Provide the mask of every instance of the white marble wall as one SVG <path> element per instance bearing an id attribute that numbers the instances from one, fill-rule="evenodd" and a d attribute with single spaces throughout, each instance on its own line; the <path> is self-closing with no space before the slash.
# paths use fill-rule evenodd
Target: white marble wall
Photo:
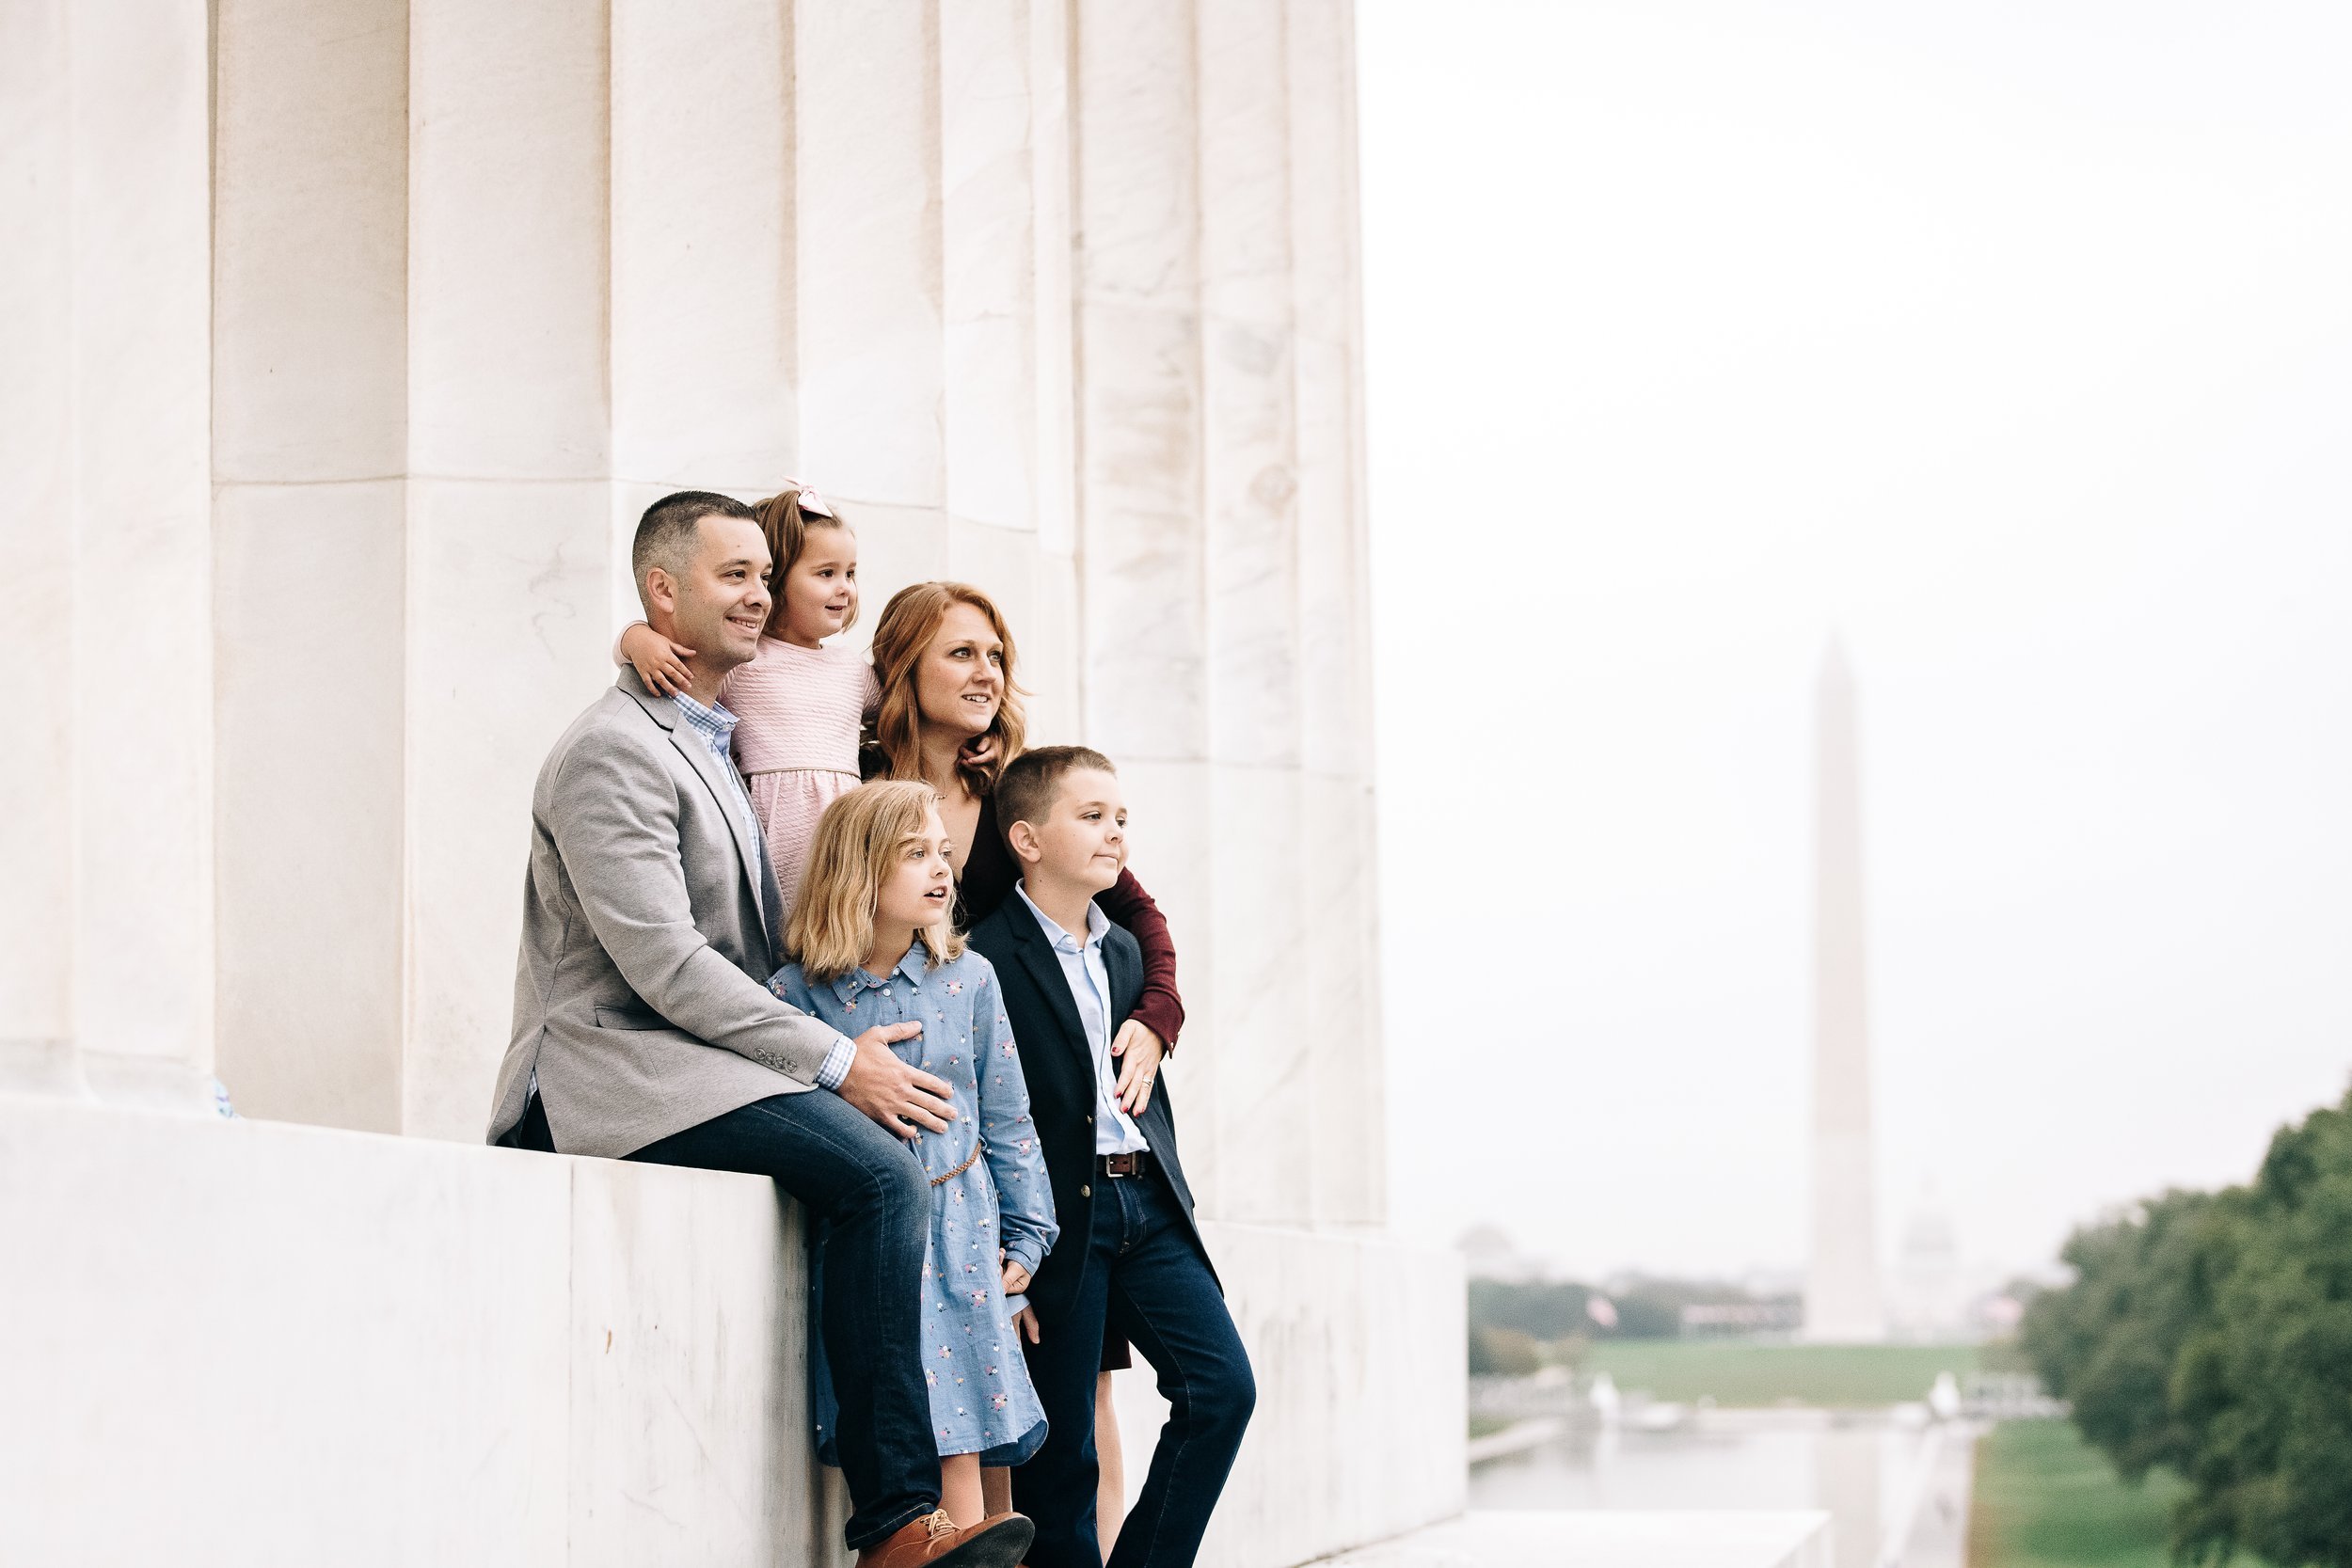
<path id="1" fill-rule="evenodd" d="M 0 1316 L 0 1558 L 39 1564 L 310 1565 L 824 1565 L 841 1560 L 805 1447 L 803 1245 L 797 1214 L 760 1180 L 262 1122 L 230 1123 L 0 1095 L 0 1226 L 11 1269 Z M 1238 1323 L 1261 1373 L 1261 1403 L 1203 1560 L 1216 1568 L 1284 1568 L 1456 1512 L 1464 1485 L 1459 1261 L 1383 1243 L 1227 1226 L 1210 1228 Z M 1132 1403 L 1131 1441 L 1151 1441 L 1149 1390 Z"/>

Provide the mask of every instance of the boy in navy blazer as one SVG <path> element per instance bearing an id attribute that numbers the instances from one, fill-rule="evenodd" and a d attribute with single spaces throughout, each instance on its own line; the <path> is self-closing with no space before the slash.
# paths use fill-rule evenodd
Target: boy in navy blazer
<path id="1" fill-rule="evenodd" d="M 1107 1323 L 1152 1364 L 1170 1409 L 1142 1489 L 1119 1533 L 1107 1568 L 1189 1568 L 1255 1405 L 1254 1379 L 1194 1220 L 1166 1085 L 1138 1073 L 1122 1101 L 1109 1045 L 1141 992 L 1141 956 L 1133 936 L 1103 916 L 1092 898 L 1116 881 L 1124 863 L 1126 808 L 1112 763 L 1088 748 L 1057 747 L 1024 752 L 1008 765 L 994 790 L 999 822 L 1025 875 L 1014 895 L 970 932 L 969 942 L 995 966 L 1042 1144 L 1062 1238 L 1040 1267 L 1027 1292 L 1036 1319 L 1028 1366 L 1050 1427 L 1043 1447 L 1012 1475 L 1013 1505 L 1037 1525 L 1027 1568 L 1104 1568 L 1096 1535 L 1095 1386 Z"/>

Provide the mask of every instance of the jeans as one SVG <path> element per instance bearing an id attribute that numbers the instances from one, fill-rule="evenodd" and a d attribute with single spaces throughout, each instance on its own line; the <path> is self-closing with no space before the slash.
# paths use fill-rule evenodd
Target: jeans
<path id="1" fill-rule="evenodd" d="M 1041 1322 L 1041 1340 L 1028 1349 L 1028 1366 L 1050 1425 L 1045 1442 L 1032 1460 L 1012 1471 L 1013 1505 L 1037 1524 L 1027 1568 L 1104 1568 L 1096 1533 L 1097 1459 L 1093 1433 L 1094 1395 L 1107 1320 L 1152 1367 L 1170 1409 L 1141 1492 L 1121 1528 L 1107 1568 L 1185 1568 L 1193 1561 L 1254 1407 L 1255 1386 L 1248 1360 L 1207 1263 L 1165 1180 L 1155 1169 L 1133 1179 L 1093 1176 L 1090 1233 L 1082 1238 L 1066 1231 L 1057 1247 L 1088 1247 L 1079 1291 L 1065 1312 Z"/>
<path id="2" fill-rule="evenodd" d="M 844 1534 L 852 1550 L 869 1545 L 937 1508 L 941 1462 L 930 1430 L 930 1404 L 919 1343 L 921 1287 L 930 1212 L 930 1184 L 910 1148 L 829 1091 L 818 1091 L 765 1099 L 649 1145 L 627 1157 L 633 1161 L 766 1175 L 824 1224 L 822 1342 L 842 1407 L 834 1440 L 854 1510 Z"/>

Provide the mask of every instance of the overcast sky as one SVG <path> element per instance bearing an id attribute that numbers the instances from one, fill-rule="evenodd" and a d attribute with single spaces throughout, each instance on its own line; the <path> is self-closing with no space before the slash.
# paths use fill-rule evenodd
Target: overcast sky
<path id="1" fill-rule="evenodd" d="M 1388 1037 L 1441 1040 L 1444 1071 L 1391 1076 L 1392 1214 L 1407 1232 L 1446 1238 L 1483 1218 L 1570 1269 L 1735 1270 L 1803 1259 L 1809 1046 L 1810 691 L 1825 635 L 1841 627 L 1859 685 L 1882 1228 L 1889 1244 L 1931 1180 L 1969 1258 L 2012 1265 L 2048 1258 L 2072 1223 L 2152 1188 L 2244 1179 L 2276 1124 L 2342 1094 L 2352 1064 L 2352 9 L 2331 5 L 1525 3 L 1360 0 L 1359 36 L 1373 530 L 1375 534 Z"/>

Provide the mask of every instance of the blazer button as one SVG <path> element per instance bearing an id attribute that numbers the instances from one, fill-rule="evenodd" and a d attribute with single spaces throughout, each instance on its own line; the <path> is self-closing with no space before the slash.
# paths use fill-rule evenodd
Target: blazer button
<path id="1" fill-rule="evenodd" d="M 1090 1197 L 1090 1185 L 1082 1185 L 1079 1190 L 1081 1197 Z"/>

